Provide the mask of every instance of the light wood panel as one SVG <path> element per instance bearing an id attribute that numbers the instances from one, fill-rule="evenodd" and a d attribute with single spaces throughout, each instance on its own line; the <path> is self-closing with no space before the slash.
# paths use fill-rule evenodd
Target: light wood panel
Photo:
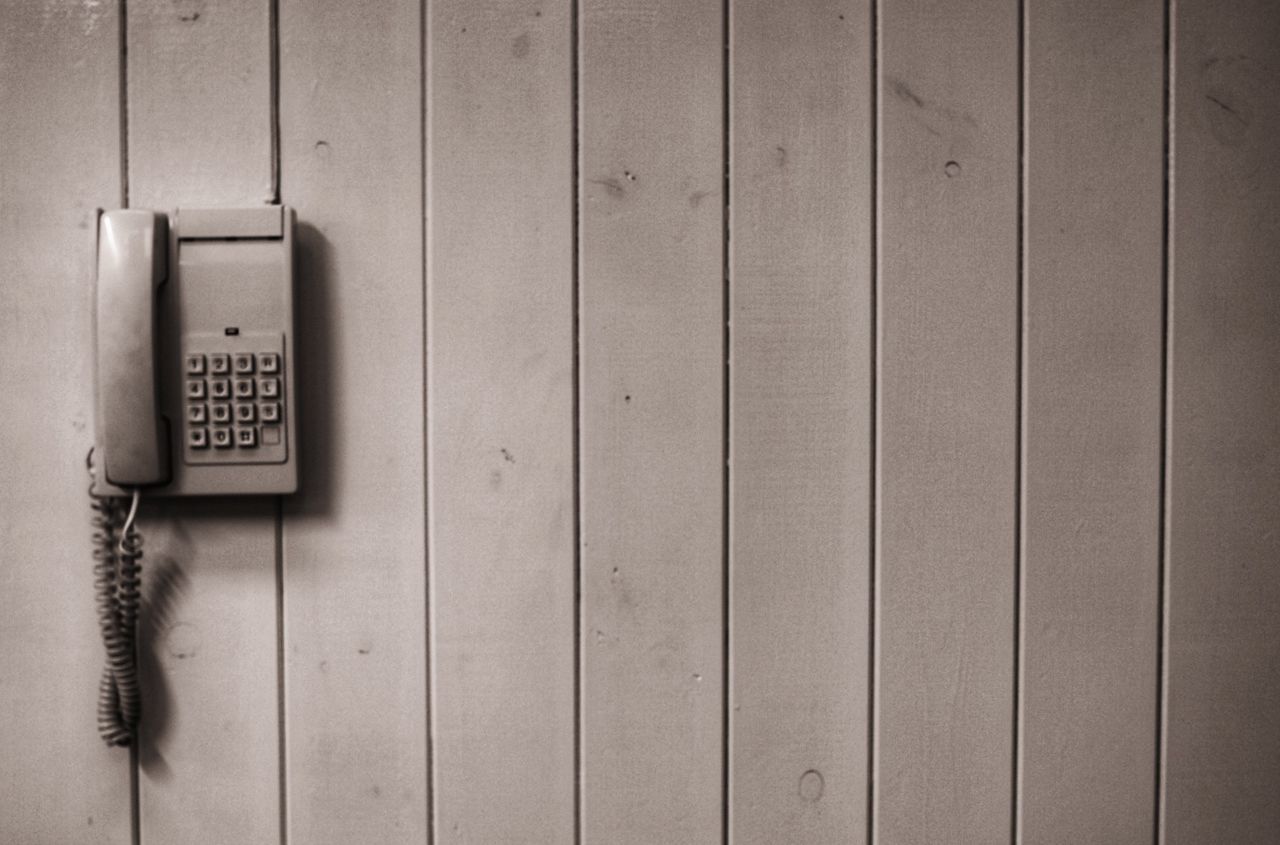
<path id="1" fill-rule="evenodd" d="M 1026 20 L 1026 209 L 1024 414 L 1020 805 L 1022 840 L 1028 843 L 1148 842 L 1154 834 L 1158 635 L 1163 287 L 1163 4 L 1157 0 L 1123 3 L 1029 2 Z"/>
<path id="2" fill-rule="evenodd" d="M 434 0 L 428 6 L 428 175 L 429 304 L 430 544 L 434 825 L 437 843 L 571 842 L 574 834 L 574 360 L 571 4 L 509 0 L 481 5 L 460 0 Z"/>
<path id="3" fill-rule="evenodd" d="M 146 510 L 140 524 L 147 542 L 143 576 L 146 601 L 140 622 L 141 664 L 144 697 L 140 773 L 140 819 L 142 842 L 274 842 L 280 835 L 278 695 L 277 690 L 277 589 L 278 500 L 263 498 L 163 500 Z M 141 208 L 262 203 L 271 196 L 271 36 L 267 0 L 198 5 L 152 0 L 128 5 L 129 204 Z"/>
<path id="4" fill-rule="evenodd" d="M 119 100 L 119 9 L 115 3 L 50 5 L 10 1 L 0 4 L 0 269 L 0 459 L 5 486 L 0 514 L 0 545 L 6 552 L 0 575 L 0 840 L 38 845 L 68 842 L 126 843 L 131 834 L 129 753 L 104 747 L 96 732 L 95 704 L 104 655 L 95 615 L 85 457 L 92 443 L 92 299 L 96 206 L 117 206 L 121 202 Z"/>
<path id="5" fill-rule="evenodd" d="M 1280 719 L 1280 531 L 1280 289 L 1276 275 L 1280 260 L 1280 172 L 1275 165 L 1275 139 L 1280 130 L 1280 5 L 1263 1 L 1233 3 L 1230 11 L 1207 0 L 1178 0 L 1174 25 L 1174 210 L 1171 217 L 1172 267 L 1168 552 L 1165 842 L 1173 844 L 1212 841 L 1243 843 L 1273 842 L 1280 827 Z"/>
<path id="6" fill-rule="evenodd" d="M 1008 839 L 1011 829 L 1015 565 L 1015 476 L 1017 440 L 1018 8 L 1014 0 L 983 0 L 962 4 L 902 0 L 884 0 L 879 11 L 879 258 L 878 461 L 876 595 L 877 653 L 874 823 L 880 843 L 920 842 L 989 843 Z"/>
<path id="7" fill-rule="evenodd" d="M 723 469 L 724 293 L 723 280 L 723 23 L 719 1 L 645 0 L 624 5 L 588 0 L 581 5 L 580 101 L 581 585 L 581 684 L 582 836 L 584 843 L 715 842 L 722 833 L 723 769 Z"/>
<path id="8" fill-rule="evenodd" d="M 420 843 L 427 838 L 425 521 L 422 196 L 421 163 L 420 3 L 408 0 L 372 5 L 312 0 L 280 6 L 280 113 L 282 200 L 298 210 L 300 492 L 285 501 L 283 537 L 285 779 L 289 841 L 304 843 Z"/>
<path id="9" fill-rule="evenodd" d="M 730 769 L 732 842 L 738 843 L 864 842 L 867 835 L 871 433 L 871 5 L 861 0 L 813 0 L 791 4 L 739 0 L 731 6 L 732 114 L 731 391 L 731 620 L 732 690 Z"/>
<path id="10" fill-rule="evenodd" d="M 188 203 L 198 202 L 206 206 L 233 206 L 272 202 L 275 196 L 272 94 L 270 88 L 271 0 L 136 0 L 128 4 L 128 147 L 130 159 L 146 166 L 129 169 L 130 202 L 134 207 L 163 209 L 174 204 L 176 193 Z"/>

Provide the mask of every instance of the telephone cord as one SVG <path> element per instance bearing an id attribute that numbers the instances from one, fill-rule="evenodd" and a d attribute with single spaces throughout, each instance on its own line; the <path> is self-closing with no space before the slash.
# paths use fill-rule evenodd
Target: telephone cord
<path id="1" fill-rule="evenodd" d="M 133 742 L 140 715 L 140 698 L 136 654 L 136 631 L 140 597 L 140 560 L 142 556 L 142 537 L 133 526 L 140 495 L 135 489 L 127 517 L 120 497 L 91 497 L 93 537 L 94 579 L 98 621 L 106 653 L 106 662 L 99 684 L 97 714 L 98 732 L 108 746 L 127 746 Z"/>

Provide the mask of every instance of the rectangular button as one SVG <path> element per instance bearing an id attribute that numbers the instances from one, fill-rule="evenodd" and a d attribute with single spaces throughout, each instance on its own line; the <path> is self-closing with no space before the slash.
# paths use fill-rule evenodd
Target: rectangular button
<path id="1" fill-rule="evenodd" d="M 212 374 L 217 375 L 226 375 L 230 373 L 230 359 L 228 355 L 224 353 L 216 353 L 209 356 L 209 369 Z"/>
<path id="2" fill-rule="evenodd" d="M 236 374 L 250 374 L 254 372 L 254 355 L 246 353 L 241 353 L 234 356 L 234 370 Z"/>
<path id="3" fill-rule="evenodd" d="M 258 356 L 258 363 L 259 371 L 264 374 L 275 374 L 280 372 L 280 358 L 278 353 L 260 353 Z"/>
<path id="4" fill-rule="evenodd" d="M 232 437 L 231 430 L 226 428 L 216 428 L 212 430 L 212 439 L 213 445 L 217 448 L 229 448 L 232 444 Z"/>
<path id="5" fill-rule="evenodd" d="M 191 448 L 202 449 L 208 447 L 208 430 L 202 427 L 194 427 L 187 430 L 187 443 Z"/>
<path id="6" fill-rule="evenodd" d="M 236 442 L 239 447 L 246 448 L 255 447 L 257 444 L 256 429 L 252 427 L 236 427 Z"/>
<path id="7" fill-rule="evenodd" d="M 259 414 L 263 423 L 278 423 L 280 420 L 280 407 L 278 403 L 272 402 L 260 403 Z"/>
<path id="8" fill-rule="evenodd" d="M 207 422 L 207 406 L 201 402 L 188 404 L 186 409 L 187 423 L 201 425 Z"/>
<path id="9" fill-rule="evenodd" d="M 253 423 L 255 420 L 255 406 L 251 403 L 236 403 L 234 416 L 237 423 Z"/>
<path id="10" fill-rule="evenodd" d="M 279 387 L 279 379 L 275 378 L 261 378 L 259 381 L 259 387 L 260 395 L 264 398 L 278 398 L 280 394 Z"/>
<path id="11" fill-rule="evenodd" d="M 205 386 L 205 380 L 196 378 L 198 379 L 188 379 L 186 383 L 186 395 L 188 399 L 198 400 L 205 398 L 206 393 Z"/>
<path id="12" fill-rule="evenodd" d="M 221 379 L 210 379 L 210 395 L 215 399 L 228 399 L 230 396 L 230 383 L 228 379 L 223 378 Z"/>
<path id="13" fill-rule="evenodd" d="M 205 372 L 205 358 L 203 354 L 188 354 L 186 357 L 186 371 L 188 375 L 203 375 Z"/>
<path id="14" fill-rule="evenodd" d="M 231 420 L 231 407 L 226 404 L 219 403 L 212 405 L 211 412 L 212 422 L 216 424 L 228 424 Z"/>
<path id="15" fill-rule="evenodd" d="M 238 399 L 252 398 L 254 395 L 254 381 L 250 378 L 237 378 L 234 382 L 234 396 Z"/>
<path id="16" fill-rule="evenodd" d="M 262 432 L 262 441 L 263 445 L 278 445 L 281 441 L 281 429 L 277 426 L 272 426 L 268 425 L 263 427 Z"/>

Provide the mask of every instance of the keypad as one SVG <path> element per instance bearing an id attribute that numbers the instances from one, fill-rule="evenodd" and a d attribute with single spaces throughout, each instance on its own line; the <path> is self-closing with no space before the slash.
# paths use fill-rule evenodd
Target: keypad
<path id="1" fill-rule="evenodd" d="M 185 439 L 188 461 L 196 463 L 238 463 L 283 460 L 284 423 L 283 392 L 284 361 L 278 351 L 255 351 L 209 352 L 206 344 L 204 352 L 187 352 L 182 359 L 185 376 Z"/>

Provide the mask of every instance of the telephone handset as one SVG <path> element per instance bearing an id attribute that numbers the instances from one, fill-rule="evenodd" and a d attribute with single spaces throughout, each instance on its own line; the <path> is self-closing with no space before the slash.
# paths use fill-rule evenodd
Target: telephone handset
<path id="1" fill-rule="evenodd" d="M 140 496 L 287 494 L 297 489 L 293 249 L 294 212 L 283 205 L 243 209 L 180 209 L 172 214 L 130 209 L 98 213 L 95 307 L 96 373 L 96 438 L 89 459 L 98 617 L 107 658 L 99 688 L 98 729 L 107 745 L 131 745 L 140 713 L 135 636 L 139 605 L 142 540 L 133 524 Z"/>
<path id="2" fill-rule="evenodd" d="M 293 310 L 293 210 L 280 205 L 246 209 L 180 209 L 171 216 L 144 210 L 105 211 L 99 215 L 96 308 L 97 378 L 97 424 L 95 494 L 116 496 L 140 487 L 149 496 L 275 494 L 294 493 L 297 485 L 295 427 Z"/>

